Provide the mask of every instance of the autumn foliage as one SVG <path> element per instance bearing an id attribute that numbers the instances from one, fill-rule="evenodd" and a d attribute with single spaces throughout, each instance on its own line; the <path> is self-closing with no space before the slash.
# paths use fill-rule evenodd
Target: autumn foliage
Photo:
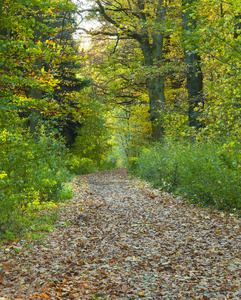
<path id="1" fill-rule="evenodd" d="M 180 192 L 194 201 L 212 205 L 224 209 L 234 209 L 240 207 L 239 191 L 240 179 L 241 128 L 240 107 L 240 38 L 240 15 L 238 2 L 234 0 L 227 3 L 214 0 L 206 1 L 176 1 L 169 3 L 162 1 L 114 1 L 106 3 L 100 0 L 95 2 L 89 12 L 89 19 L 99 21 L 99 27 L 87 32 L 92 38 L 89 54 L 91 59 L 87 68 L 91 70 L 94 81 L 94 91 L 97 96 L 105 100 L 112 112 L 113 117 L 110 123 L 113 129 L 112 141 L 115 155 L 119 164 L 127 162 L 134 174 L 146 179 L 166 190 Z M 158 141 L 153 147 L 152 141 Z M 157 89 L 160 94 L 156 99 Z"/>
<path id="2" fill-rule="evenodd" d="M 10 238 L 29 226 L 32 216 L 29 210 L 31 205 L 42 205 L 46 202 L 54 201 L 65 197 L 63 183 L 69 176 L 64 164 L 65 146 L 58 129 L 60 129 L 60 120 L 65 120 L 70 117 L 78 122 L 76 115 L 77 106 L 71 103 L 71 96 L 65 93 L 65 98 L 60 101 L 55 95 L 57 91 L 61 90 L 61 77 L 60 66 L 69 61 L 73 64 L 81 60 L 82 54 L 77 54 L 71 43 L 64 40 L 63 33 L 71 29 L 71 23 L 63 21 L 67 15 L 70 15 L 75 5 L 59 1 L 51 1 L 51 7 L 48 1 L 9 1 L 1 1 L 0 16 L 0 139 L 1 154 L 0 159 L 0 238 Z"/>

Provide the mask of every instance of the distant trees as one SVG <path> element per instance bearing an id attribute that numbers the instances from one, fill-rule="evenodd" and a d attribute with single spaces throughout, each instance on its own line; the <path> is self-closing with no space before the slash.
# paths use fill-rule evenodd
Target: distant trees
<path id="1" fill-rule="evenodd" d="M 182 0 L 182 9 L 183 31 L 183 40 L 185 57 L 187 68 L 186 74 L 187 76 L 188 104 L 189 102 L 188 109 L 189 126 L 191 127 L 200 128 L 201 126 L 200 120 L 198 118 L 199 115 L 198 110 L 202 109 L 204 104 L 203 85 L 203 74 L 201 68 L 201 59 L 199 51 L 199 46 L 193 37 L 196 33 L 197 27 L 197 22 L 194 17 L 195 11 L 195 0 Z"/>
<path id="2" fill-rule="evenodd" d="M 93 40 L 90 46 L 86 52 L 90 59 L 86 61 L 84 68 L 85 74 L 92 78 L 92 82 L 90 90 L 89 98 L 95 97 L 99 103 L 99 107 L 103 107 L 105 110 L 104 114 L 106 119 L 106 125 L 109 132 L 112 132 L 112 136 L 110 136 L 110 142 L 121 151 L 124 155 L 128 157 L 132 155 L 136 152 L 136 148 L 151 141 L 151 124 L 149 116 L 148 91 L 148 86 L 145 77 L 145 72 L 139 68 L 142 64 L 144 60 L 137 42 L 132 40 L 125 39 L 118 42 L 117 46 L 115 40 L 106 40 L 106 38 L 100 36 Z"/>
<path id="3" fill-rule="evenodd" d="M 79 11 L 89 11 L 89 18 L 101 22 L 99 28 L 87 31 L 92 37 L 101 36 L 116 40 L 115 52 L 125 47 L 124 39 L 130 42 L 135 40 L 141 50 L 140 65 L 135 69 L 144 75 L 149 97 L 149 109 L 153 140 L 160 141 L 164 135 L 170 135 L 176 125 L 175 133 L 182 131 L 181 135 L 196 135 L 209 132 L 215 136 L 234 130 L 237 136 L 237 123 L 233 123 L 231 119 L 235 119 L 238 123 L 240 86 L 237 81 L 240 76 L 240 8 L 237 0 L 221 3 L 215 0 L 201 1 L 187 0 L 170 2 L 141 0 L 135 1 L 124 0 L 107 2 L 98 0 L 93 3 L 92 8 Z M 174 91 L 174 82 L 178 83 Z M 186 73 L 186 80 L 183 78 Z"/>
<path id="4" fill-rule="evenodd" d="M 165 30 L 163 26 L 165 20 L 166 8 L 163 1 L 161 0 L 156 3 L 147 3 L 146 1 L 140 0 L 136 2 L 114 1 L 110 3 L 107 3 L 97 0 L 96 3 L 90 11 L 96 13 L 96 17 L 100 16 L 99 20 L 102 20 L 104 25 L 101 30 L 93 32 L 94 35 L 101 34 L 109 36 L 116 36 L 118 40 L 121 39 L 135 39 L 139 44 L 144 58 L 145 64 L 149 69 L 157 65 L 162 65 L 163 47 L 163 42 L 165 34 Z M 159 111 L 165 109 L 164 79 L 163 75 L 160 73 L 153 76 L 147 76 L 146 81 L 149 92 L 149 99 L 150 119 L 152 123 L 152 135 L 154 140 L 158 141 L 162 139 L 164 132 L 164 128 L 161 120 Z M 155 24 L 153 24 L 153 19 L 155 19 Z"/>
<path id="5" fill-rule="evenodd" d="M 146 67 L 146 83 L 148 87 L 149 95 L 149 104 L 150 118 L 152 125 L 152 136 L 155 141 L 163 140 L 165 123 L 163 119 L 166 110 L 165 87 L 165 81 L 168 71 L 166 61 L 164 57 L 165 47 L 170 41 L 170 33 L 174 30 L 171 26 L 171 18 L 178 18 L 178 10 L 175 5 L 165 3 L 161 0 L 156 2 L 140 0 L 136 2 L 126 1 L 106 3 L 98 0 L 90 11 L 97 13 L 96 18 L 104 23 L 101 29 L 90 33 L 93 35 L 103 34 L 105 36 L 116 36 L 117 40 L 126 39 L 132 39 L 138 42 L 144 58 L 144 64 Z M 189 125 L 199 128 L 200 124 L 197 119 L 198 113 L 194 111 L 199 102 L 203 103 L 203 93 L 202 74 L 200 64 L 201 58 L 197 51 L 192 49 L 194 45 L 189 44 L 185 50 L 185 56 L 187 64 L 187 83 L 189 96 Z M 183 24 L 186 34 L 191 28 L 192 32 L 196 30 L 195 20 L 191 17 L 192 3 L 184 1 L 183 4 Z"/>

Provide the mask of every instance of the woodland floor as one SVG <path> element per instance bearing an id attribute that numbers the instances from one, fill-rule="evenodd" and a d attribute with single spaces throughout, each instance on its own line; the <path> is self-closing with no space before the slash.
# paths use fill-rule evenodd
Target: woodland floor
<path id="1" fill-rule="evenodd" d="M 59 218 L 53 231 L 47 234 L 45 241 L 39 242 L 16 241 L 11 244 L 3 245 L 0 251 L 0 299 L 149 299 L 241 299 L 241 220 L 218 212 L 213 212 L 186 204 L 184 200 L 149 188 L 148 185 L 135 179 L 129 179 L 125 169 L 80 176 L 76 177 L 74 181 L 75 197 L 59 211 Z"/>

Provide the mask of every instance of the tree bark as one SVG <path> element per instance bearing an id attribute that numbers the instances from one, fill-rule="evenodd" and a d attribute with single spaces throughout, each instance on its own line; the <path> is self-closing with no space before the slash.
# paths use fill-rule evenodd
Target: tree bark
<path id="1" fill-rule="evenodd" d="M 190 127 L 194 127 L 198 129 L 201 127 L 201 123 L 198 119 L 199 115 L 199 111 L 194 110 L 201 105 L 202 108 L 204 104 L 203 99 L 203 77 L 200 64 L 200 57 L 197 53 L 193 53 L 189 54 L 186 50 L 185 52 L 185 57 L 188 69 L 187 72 L 187 79 L 188 99 L 189 105 L 188 109 L 189 125 Z"/>
<path id="2" fill-rule="evenodd" d="M 149 96 L 150 114 L 150 118 L 152 126 L 152 136 L 155 141 L 162 141 L 164 136 L 164 127 L 163 123 L 161 119 L 160 112 L 165 110 L 165 106 L 164 85 L 164 79 L 165 78 L 162 77 L 158 78 L 150 79 L 148 84 L 149 88 Z"/>
<path id="3" fill-rule="evenodd" d="M 164 76 L 158 76 L 160 77 L 149 78 L 147 82 L 149 93 L 149 98 L 150 118 L 152 126 L 152 136 L 154 141 L 159 141 L 163 140 L 164 134 L 164 128 L 163 123 L 160 118 L 160 111 L 163 111 L 165 108 L 164 81 Z M 162 58 L 162 50 L 163 38 L 160 34 L 160 37 L 153 39 L 152 45 L 150 44 L 148 36 L 140 43 L 143 55 L 144 55 L 145 61 L 146 66 L 153 67 L 154 61 L 160 62 Z"/>
<path id="4" fill-rule="evenodd" d="M 238 38 L 241 33 L 239 32 L 241 29 L 241 20 L 240 22 L 241 18 L 241 13 L 235 16 L 235 22 L 236 20 L 234 27 L 234 39 Z"/>
<path id="5" fill-rule="evenodd" d="M 38 109 L 35 108 L 31 108 L 30 111 L 30 133 L 33 138 L 38 139 L 39 129 L 39 123 L 41 119 L 41 115 Z M 42 91 L 36 88 L 31 88 L 30 93 L 30 97 L 34 99 L 38 100 L 42 99 Z"/>
<path id="6" fill-rule="evenodd" d="M 39 123 L 41 119 L 41 115 L 38 109 L 36 108 L 31 108 L 30 111 L 30 132 L 31 136 L 35 139 L 38 139 L 39 131 Z M 32 87 L 29 92 L 29 96 L 37 102 L 42 99 L 42 91 L 36 87 Z M 35 32 L 34 41 L 35 43 L 39 41 L 43 40 L 41 32 L 36 25 Z M 43 22 L 43 18 L 40 10 L 38 6 L 35 6 L 35 10 L 37 11 L 39 10 L 38 14 L 39 15 L 35 16 L 35 21 L 37 25 L 37 23 L 41 23 Z M 42 65 L 42 61 L 37 59 L 34 64 L 36 72 L 36 76 L 38 73 L 41 69 Z"/>
<path id="7" fill-rule="evenodd" d="M 161 111 L 163 115 L 166 106 L 164 88 L 165 90 L 164 76 L 159 75 L 158 77 L 150 78 L 148 80 L 149 97 L 150 117 L 151 122 L 152 126 L 152 136 L 153 140 L 159 142 L 163 140 L 164 136 L 164 125 L 161 119 Z M 142 34 L 142 41 L 139 41 L 145 60 L 145 64 L 149 67 L 153 67 L 154 63 L 161 65 L 163 56 L 163 41 L 164 37 L 162 32 L 155 33 L 151 36 L 147 33 L 144 27 Z M 156 17 L 157 22 L 159 25 L 163 22 L 166 12 L 163 0 L 159 0 L 158 3 Z M 146 22 L 146 15 L 141 12 L 145 9 L 145 0 L 138 0 L 138 6 L 140 10 L 140 19 L 144 22 Z M 152 43 L 149 41 L 152 37 Z"/>
<path id="8" fill-rule="evenodd" d="M 189 126 L 194 127 L 198 129 L 201 127 L 201 123 L 198 119 L 199 115 L 199 112 L 195 110 L 198 107 L 204 105 L 203 92 L 203 76 L 201 68 L 201 59 L 196 49 L 197 48 L 195 44 L 188 45 L 189 49 L 184 49 L 185 58 L 187 66 L 187 86 L 188 94 L 189 110 L 188 108 Z M 185 39 L 196 30 L 196 21 L 190 16 L 191 10 L 190 12 L 190 8 L 194 4 L 195 0 L 183 0 L 183 11 L 185 11 L 182 16 L 183 22 L 184 32 L 185 30 L 184 37 Z"/>

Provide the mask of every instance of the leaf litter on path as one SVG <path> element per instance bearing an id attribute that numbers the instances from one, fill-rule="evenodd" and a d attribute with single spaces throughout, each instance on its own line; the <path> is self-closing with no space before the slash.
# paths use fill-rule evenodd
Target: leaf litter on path
<path id="1" fill-rule="evenodd" d="M 74 181 L 74 198 L 58 212 L 59 217 L 54 231 L 48 234 L 44 242 L 17 241 L 1 247 L 0 254 L 0 299 L 138 299 L 241 299 L 241 220 L 215 212 L 188 205 L 183 199 L 149 188 L 147 184 L 128 177 L 125 169 L 77 176 Z"/>

